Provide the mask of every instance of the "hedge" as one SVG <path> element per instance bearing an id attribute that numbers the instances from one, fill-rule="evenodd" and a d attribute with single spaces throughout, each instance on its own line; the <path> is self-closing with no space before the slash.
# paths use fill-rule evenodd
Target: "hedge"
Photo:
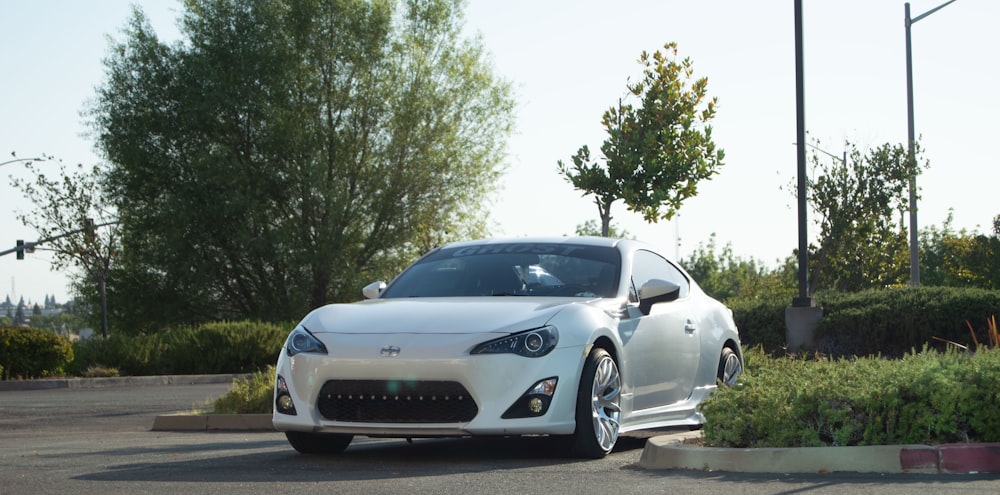
<path id="1" fill-rule="evenodd" d="M 819 350 L 835 356 L 868 355 L 900 356 L 915 349 L 921 349 L 925 344 L 939 349 L 947 346 L 935 337 L 973 347 L 969 324 L 975 329 L 978 342 L 986 341 L 987 323 L 991 316 L 1000 314 L 1000 291 L 971 288 L 919 287 L 867 291 L 856 293 L 824 294 L 821 300 L 825 312 L 817 331 Z"/>
<path id="2" fill-rule="evenodd" d="M 81 374 L 90 367 L 114 367 L 123 375 L 208 374 L 253 372 L 275 363 L 280 349 L 292 326 L 261 322 L 243 321 L 210 323 L 192 327 L 186 327 L 149 334 L 128 335 L 122 334 L 113 334 L 106 339 L 92 338 L 75 344 L 76 358 L 68 369 L 72 374 Z"/>
<path id="3" fill-rule="evenodd" d="M 35 378 L 61 375 L 66 367 L 73 359 L 73 349 L 68 340 L 58 335 L 42 329 L 22 327 L 0 327 L 0 372 L 5 379 L 14 378 Z"/>
<path id="4" fill-rule="evenodd" d="M 827 355 L 839 357 L 877 355 L 897 357 L 926 345 L 940 350 L 948 346 L 934 337 L 969 346 L 973 344 L 968 325 L 972 324 L 980 342 L 987 341 L 987 320 L 993 316 L 1000 316 L 1000 291 L 970 288 L 917 287 L 870 290 L 856 293 L 823 292 L 815 296 L 816 303 L 823 308 L 824 315 L 817 329 L 817 350 Z M 776 298 L 752 300 L 729 301 L 745 346 L 761 345 L 770 355 L 784 354 L 785 330 L 784 312 L 790 301 Z"/>

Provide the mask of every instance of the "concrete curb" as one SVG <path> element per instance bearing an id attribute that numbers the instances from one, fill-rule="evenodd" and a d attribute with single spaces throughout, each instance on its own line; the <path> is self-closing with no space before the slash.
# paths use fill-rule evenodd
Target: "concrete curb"
<path id="1" fill-rule="evenodd" d="M 175 415 L 162 415 L 155 417 L 151 431 L 274 431 L 271 414 L 207 414 L 203 415 L 177 414 Z"/>
<path id="2" fill-rule="evenodd" d="M 0 391 L 18 391 L 52 389 L 83 389 L 134 385 L 149 386 L 183 385 L 200 384 L 231 383 L 234 379 L 247 377 L 249 374 L 215 374 L 211 375 L 176 375 L 109 377 L 99 378 L 64 378 L 21 380 L 8 380 L 0 381 Z"/>
<path id="3" fill-rule="evenodd" d="M 1000 443 L 970 444 L 952 444 L 936 446 L 918 445 L 871 446 L 857 447 L 773 448 L 738 449 L 691 446 L 683 444 L 684 439 L 700 436 L 697 431 L 692 434 L 676 434 L 653 437 L 648 440 L 638 466 L 648 469 L 678 469 L 756 473 L 826 473 L 837 472 L 882 473 L 966 474 L 975 473 L 1000 473 Z"/>

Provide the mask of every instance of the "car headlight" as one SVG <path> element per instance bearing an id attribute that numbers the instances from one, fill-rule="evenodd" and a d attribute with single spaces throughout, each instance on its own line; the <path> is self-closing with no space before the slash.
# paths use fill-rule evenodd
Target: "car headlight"
<path id="1" fill-rule="evenodd" d="M 287 339 L 285 345 L 286 351 L 289 357 L 293 356 L 300 353 L 316 353 L 327 354 L 328 352 L 324 344 L 320 341 L 302 326 L 297 326 L 291 333 Z"/>
<path id="2" fill-rule="evenodd" d="M 558 330 L 553 326 L 546 326 L 486 342 L 478 345 L 472 349 L 471 354 L 490 354 L 511 353 L 526 357 L 540 357 L 549 353 L 556 345 L 558 341 Z"/>

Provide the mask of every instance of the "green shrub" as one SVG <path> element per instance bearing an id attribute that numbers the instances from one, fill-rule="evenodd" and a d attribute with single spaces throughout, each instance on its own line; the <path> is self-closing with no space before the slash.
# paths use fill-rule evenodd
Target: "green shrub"
<path id="1" fill-rule="evenodd" d="M 31 378 L 61 375 L 68 363 L 73 360 L 73 349 L 68 340 L 56 334 L 41 329 L 16 327 L 0 327 L 0 367 L 5 378 Z"/>
<path id="2" fill-rule="evenodd" d="M 161 360 L 167 346 L 159 334 L 142 334 L 134 335 L 112 334 L 106 339 L 96 337 L 74 343 L 75 358 L 68 370 L 71 374 L 80 376 L 89 368 L 113 367 L 119 370 L 121 374 L 134 376 L 163 374 L 166 368 Z"/>
<path id="3" fill-rule="evenodd" d="M 77 358 L 70 368 L 70 373 L 81 374 L 90 367 L 115 367 L 124 375 L 199 374 L 242 373 L 256 371 L 274 363 L 290 327 L 286 325 L 246 321 L 212 323 L 191 327 L 186 327 L 150 334 L 113 334 L 106 339 L 94 338 L 75 344 Z"/>
<path id="4" fill-rule="evenodd" d="M 289 331 L 289 327 L 275 324 L 243 321 L 245 322 L 223 322 L 202 324 L 196 327 L 187 327 L 166 332 L 164 336 L 167 345 L 163 359 L 171 368 L 170 373 L 181 374 L 204 374 L 253 372 L 276 362 L 279 351 Z"/>
<path id="5" fill-rule="evenodd" d="M 817 359 L 767 358 L 759 347 L 747 352 L 747 369 L 740 386 L 717 389 L 701 408 L 707 419 L 704 434 L 707 445 L 746 448 L 761 447 L 841 446 L 895 444 L 936 444 L 958 442 L 1000 442 L 1000 412 L 996 406 L 1000 398 L 1000 350 L 985 350 L 974 353 L 928 351 L 908 354 L 897 360 L 870 357 L 855 359 Z"/>
<path id="6" fill-rule="evenodd" d="M 235 379 L 231 388 L 227 393 L 214 401 L 212 412 L 216 414 L 260 414 L 271 413 L 274 391 L 275 369 L 274 365 L 270 365 L 265 370 L 255 372 L 248 377 Z"/>
<path id="7" fill-rule="evenodd" d="M 120 373 L 118 369 L 101 366 L 98 365 L 89 367 L 80 374 L 80 376 L 89 378 L 110 377 L 119 377 Z"/>

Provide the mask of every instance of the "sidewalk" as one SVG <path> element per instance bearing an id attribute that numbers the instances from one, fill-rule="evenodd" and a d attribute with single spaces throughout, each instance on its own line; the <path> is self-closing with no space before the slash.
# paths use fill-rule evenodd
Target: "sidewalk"
<path id="1" fill-rule="evenodd" d="M 155 418 L 151 430 L 154 431 L 274 431 L 271 414 L 207 414 L 201 415 L 181 414 L 173 415 L 160 415 Z"/>
<path id="2" fill-rule="evenodd" d="M 177 375 L 106 377 L 96 378 L 63 378 L 16 380 L 0 380 L 0 392 L 67 388 L 72 389 L 99 388 L 106 387 L 137 385 L 144 386 L 161 386 L 165 385 L 231 383 L 234 379 L 249 376 L 248 374 L 213 374 L 211 375 Z"/>

